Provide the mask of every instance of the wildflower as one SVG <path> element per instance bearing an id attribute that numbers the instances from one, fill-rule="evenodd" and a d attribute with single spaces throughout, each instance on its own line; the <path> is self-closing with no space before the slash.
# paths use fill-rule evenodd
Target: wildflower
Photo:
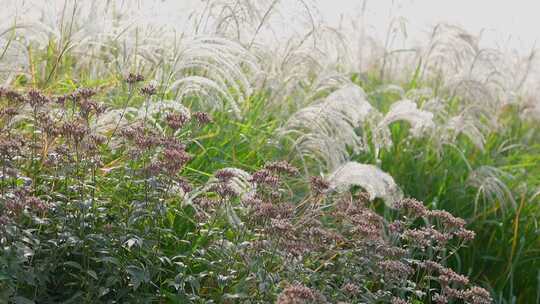
<path id="1" fill-rule="evenodd" d="M 252 176 L 250 180 L 250 182 L 252 182 L 261 185 L 265 185 L 270 187 L 273 188 L 277 187 L 280 181 L 278 177 L 274 175 L 270 171 L 266 169 L 261 169 L 263 170 L 256 171 Z"/>
<path id="2" fill-rule="evenodd" d="M 464 240 L 465 241 L 473 241 L 476 235 L 474 231 L 469 230 L 462 228 L 455 232 L 454 231 L 454 235 L 459 238 Z"/>
<path id="3" fill-rule="evenodd" d="M 438 293 L 435 293 L 432 298 L 433 302 L 437 304 L 447 304 L 449 300 L 448 299 L 447 297 Z"/>
<path id="4" fill-rule="evenodd" d="M 166 148 L 175 149 L 185 150 L 186 149 L 186 145 L 179 140 L 178 138 L 174 137 L 160 137 L 157 133 L 153 132 L 148 132 L 148 136 L 154 137 L 158 143 L 162 146 Z"/>
<path id="5" fill-rule="evenodd" d="M 28 101 L 32 107 L 40 107 L 52 101 L 49 98 L 39 91 L 34 89 L 32 89 L 27 92 L 28 97 Z"/>
<path id="6" fill-rule="evenodd" d="M 475 286 L 468 289 L 464 292 L 464 297 L 468 303 L 475 304 L 489 304 L 493 302 L 493 300 L 491 297 L 489 292 L 483 288 L 476 286 Z"/>
<path id="7" fill-rule="evenodd" d="M 36 197 L 32 196 L 31 197 L 27 197 L 25 200 L 25 204 L 31 208 L 32 209 L 38 211 L 45 211 L 47 208 L 46 204 L 40 199 Z"/>
<path id="8" fill-rule="evenodd" d="M 442 287 L 449 288 L 450 284 L 455 283 L 463 285 L 468 285 L 469 281 L 468 277 L 458 274 L 451 269 L 444 266 L 436 262 L 432 261 L 424 261 L 419 263 L 419 267 L 431 272 L 438 272 L 438 279 Z M 457 292 L 449 291 L 456 296 Z"/>
<path id="9" fill-rule="evenodd" d="M 191 160 L 191 156 L 183 149 L 174 149 L 168 148 L 163 151 L 163 164 L 168 173 L 172 174 L 176 174 L 185 164 Z"/>
<path id="10" fill-rule="evenodd" d="M 95 89 L 87 88 L 79 88 L 73 93 L 72 93 L 70 97 L 74 100 L 77 101 L 88 99 L 92 97 L 97 94 L 97 91 Z"/>
<path id="11" fill-rule="evenodd" d="M 422 217 L 429 213 L 428 212 L 428 211 L 423 204 L 423 203 L 411 198 L 406 198 L 394 203 L 394 207 L 398 209 L 402 209 L 408 212 L 412 215 L 416 217 Z"/>
<path id="12" fill-rule="evenodd" d="M 455 217 L 448 212 L 447 211 L 439 210 L 433 210 L 435 211 L 430 211 L 427 213 L 429 217 L 435 218 L 440 220 L 446 228 L 461 228 L 465 225 L 465 221 L 463 219 Z"/>
<path id="13" fill-rule="evenodd" d="M 202 209 L 207 210 L 215 208 L 220 202 L 219 200 L 215 199 L 211 199 L 207 197 L 200 197 L 194 200 L 195 205 L 196 204 L 202 208 Z"/>
<path id="14" fill-rule="evenodd" d="M 58 165 L 63 161 L 68 162 L 72 161 L 72 156 L 69 149 L 64 145 L 60 145 L 49 151 L 47 158 L 45 162 L 48 165 Z"/>
<path id="15" fill-rule="evenodd" d="M 401 238 L 410 241 L 412 245 L 424 250 L 429 247 L 436 245 L 434 249 L 440 249 L 452 238 L 452 234 L 442 233 L 438 231 L 432 227 L 424 227 L 420 228 L 408 229 L 402 233 Z"/>
<path id="16" fill-rule="evenodd" d="M 228 182 L 234 177 L 236 177 L 236 173 L 232 170 L 228 169 L 223 169 L 216 171 L 217 172 L 213 175 L 221 182 L 227 183 Z"/>
<path id="17" fill-rule="evenodd" d="M 53 98 L 53 102 L 61 106 L 64 106 L 66 101 L 70 96 L 68 95 L 61 95 Z"/>
<path id="18" fill-rule="evenodd" d="M 197 121 L 199 125 L 204 125 L 209 123 L 212 122 L 212 118 L 208 113 L 204 112 L 194 112 L 193 115 Z"/>
<path id="19" fill-rule="evenodd" d="M 167 124 L 171 129 L 176 130 L 184 126 L 187 121 L 189 120 L 189 116 L 186 114 L 181 112 L 179 113 L 171 113 L 167 114 L 165 119 Z"/>
<path id="20" fill-rule="evenodd" d="M 393 304 L 410 304 L 410 302 L 406 300 L 401 299 L 401 298 L 394 297 L 392 298 L 390 303 Z"/>
<path id="21" fill-rule="evenodd" d="M 386 278 L 393 280 L 397 280 L 399 281 L 404 280 L 411 275 L 413 271 L 411 267 L 399 261 L 395 260 L 386 260 L 378 263 L 378 265 L 383 271 Z"/>
<path id="22" fill-rule="evenodd" d="M 355 225 L 353 231 L 353 232 L 361 234 L 363 237 L 374 240 L 375 239 L 379 239 L 382 235 L 383 222 L 382 217 L 370 210 L 366 208 L 360 208 L 356 209 L 349 209 L 349 215 L 345 218 L 347 218 Z"/>
<path id="23" fill-rule="evenodd" d="M 290 218 L 294 211 L 294 207 L 292 204 L 284 203 L 278 204 L 274 204 L 270 202 L 262 202 L 256 204 L 252 206 L 253 214 L 254 219 L 260 219 L 265 220 L 271 218 Z"/>
<path id="24" fill-rule="evenodd" d="M 37 120 L 41 129 L 50 136 L 56 136 L 60 134 L 61 132 L 60 128 L 57 125 L 51 118 L 50 116 L 45 113 L 41 113 L 37 115 Z"/>
<path id="25" fill-rule="evenodd" d="M 342 240 L 343 238 L 342 236 L 332 231 L 326 229 L 322 227 L 310 227 L 307 229 L 303 229 L 302 231 L 304 235 L 308 238 L 313 240 L 318 244 L 322 245 L 326 245 Z"/>
<path id="26" fill-rule="evenodd" d="M 263 203 L 264 202 L 260 199 L 252 195 L 250 195 L 242 198 L 242 202 L 246 205 L 252 207 Z"/>
<path id="27" fill-rule="evenodd" d="M 272 162 L 265 165 L 264 169 L 265 169 L 274 173 L 281 174 L 287 174 L 292 176 L 296 175 L 300 174 L 299 173 L 298 169 L 288 163 L 289 162 L 283 161 L 280 161 L 276 162 Z"/>
<path id="28" fill-rule="evenodd" d="M 92 143 L 96 145 L 100 145 L 105 143 L 107 139 L 105 136 L 98 134 L 92 134 L 89 136 Z"/>
<path id="29" fill-rule="evenodd" d="M 10 107 L 9 108 L 1 109 L 0 111 L 0 115 L 5 116 L 12 117 L 18 114 L 18 110 L 16 108 Z"/>
<path id="30" fill-rule="evenodd" d="M 64 136 L 73 138 L 76 142 L 81 141 L 84 136 L 87 135 L 88 131 L 89 131 L 87 127 L 81 122 L 80 122 L 74 121 L 76 122 L 67 122 L 63 124 L 61 128 L 61 132 Z"/>
<path id="31" fill-rule="evenodd" d="M 353 231 L 353 232 L 361 234 L 364 237 L 370 239 L 377 239 L 381 237 L 381 231 L 379 227 L 370 223 L 366 221 L 362 221 L 358 223 L 357 223 Z"/>
<path id="32" fill-rule="evenodd" d="M 226 183 L 215 183 L 217 184 L 213 184 L 210 188 L 210 191 L 215 192 L 223 198 L 233 197 L 238 195 L 238 194 L 235 189 L 228 184 Z"/>
<path id="33" fill-rule="evenodd" d="M 144 76 L 140 75 L 142 74 L 137 74 L 129 73 L 127 77 L 124 79 L 126 83 L 131 84 L 135 84 L 135 83 L 144 81 Z"/>
<path id="34" fill-rule="evenodd" d="M 445 267 L 440 264 L 436 262 L 429 260 L 425 261 L 423 261 L 419 263 L 418 264 L 419 267 L 427 270 L 428 271 L 434 271 L 438 272 L 442 270 Z"/>
<path id="35" fill-rule="evenodd" d="M 10 218 L 7 216 L 4 215 L 0 216 L 0 227 L 3 226 L 7 225 L 10 221 Z"/>
<path id="36" fill-rule="evenodd" d="M 80 103 L 80 105 L 81 113 L 83 117 L 87 117 L 92 113 L 98 114 L 98 115 L 103 113 L 105 111 L 105 107 L 97 102 L 89 99 L 83 99 Z"/>
<path id="37" fill-rule="evenodd" d="M 188 193 L 192 191 L 193 189 L 192 185 L 191 185 L 187 179 L 180 177 L 176 179 L 176 181 L 178 185 L 182 190 L 184 193 Z"/>
<path id="38" fill-rule="evenodd" d="M 164 169 L 162 168 L 164 167 L 162 162 L 160 161 L 154 161 L 149 164 L 143 169 L 143 172 L 148 175 L 156 175 L 161 174 Z"/>
<path id="39" fill-rule="evenodd" d="M 405 226 L 405 222 L 400 220 L 395 220 L 397 221 L 394 221 L 387 226 L 388 230 L 393 233 L 399 233 L 403 231 Z"/>
<path id="40" fill-rule="evenodd" d="M 140 126 L 136 126 L 124 129 L 121 131 L 121 135 L 129 140 L 133 140 L 138 149 L 142 150 L 146 150 L 152 147 L 156 146 L 160 144 L 164 144 L 168 148 L 180 148 L 178 147 L 173 147 L 169 145 L 164 143 L 162 139 L 155 133 L 149 130 L 147 130 Z"/>
<path id="41" fill-rule="evenodd" d="M 439 281 L 443 286 L 447 286 L 451 283 L 458 283 L 464 285 L 470 284 L 469 283 L 469 279 L 465 276 L 458 274 L 449 268 L 443 267 L 441 267 L 439 271 L 439 278 L 438 276 Z"/>
<path id="42" fill-rule="evenodd" d="M 145 86 L 140 89 L 141 94 L 148 97 L 155 95 L 157 91 L 157 89 L 154 85 L 150 84 L 146 86 Z"/>
<path id="43" fill-rule="evenodd" d="M 0 135 L 0 153 L 1 155 L 10 156 L 15 153 L 19 152 L 23 145 L 23 140 L 24 139 L 19 136 L 4 136 Z"/>
<path id="44" fill-rule="evenodd" d="M 353 296 L 359 294 L 360 290 L 360 287 L 357 285 L 352 283 L 348 283 L 344 285 L 343 285 L 341 289 L 344 292 L 349 295 Z"/>
<path id="45" fill-rule="evenodd" d="M 14 102 L 21 103 L 26 102 L 26 98 L 21 94 L 14 90 L 8 89 L 6 89 L 3 94 L 4 97 L 8 100 Z"/>
<path id="46" fill-rule="evenodd" d="M 280 218 L 276 219 L 272 218 L 270 221 L 270 230 L 280 235 L 281 236 L 287 235 L 291 233 L 293 229 L 293 226 L 291 222 L 287 219 L 282 219 Z"/>
<path id="47" fill-rule="evenodd" d="M 284 251 L 285 252 L 289 255 L 296 258 L 301 257 L 307 253 L 313 251 L 313 249 L 309 244 L 304 241 L 300 241 L 296 239 L 286 238 L 285 238 L 280 245 L 281 245 Z"/>
<path id="48" fill-rule="evenodd" d="M 315 301 L 316 299 L 315 293 L 309 288 L 305 286 L 298 284 L 294 284 L 284 289 L 279 295 L 276 304 L 300 304 L 309 303 Z"/>
<path id="49" fill-rule="evenodd" d="M 325 193 L 330 187 L 330 183 L 322 178 L 318 176 L 313 176 L 311 177 L 310 178 L 310 182 L 311 190 L 315 195 L 319 195 Z"/>
<path id="50" fill-rule="evenodd" d="M 456 288 L 451 288 L 447 286 L 443 286 L 442 291 L 445 296 L 451 299 L 463 299 L 465 295 L 463 290 L 455 289 Z"/>
<path id="51" fill-rule="evenodd" d="M 378 249 L 383 255 L 388 257 L 389 258 L 399 258 L 403 257 L 407 254 L 408 250 L 399 247 L 391 246 L 387 246 L 387 244 L 383 243 L 378 247 Z"/>
<path id="52" fill-rule="evenodd" d="M 10 198 L 12 199 L 8 199 L 5 203 L 5 207 L 7 211 L 17 216 L 21 214 L 24 209 L 24 204 L 19 200 L 15 198 Z"/>

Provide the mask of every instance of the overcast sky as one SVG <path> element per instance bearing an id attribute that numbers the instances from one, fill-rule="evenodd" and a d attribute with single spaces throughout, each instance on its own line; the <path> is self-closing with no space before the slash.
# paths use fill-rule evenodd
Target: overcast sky
<path id="1" fill-rule="evenodd" d="M 504 46 L 519 49 L 525 52 L 534 46 L 537 41 L 540 47 L 540 0 L 366 0 L 366 14 L 367 23 L 373 31 L 383 37 L 390 19 L 397 17 L 404 17 L 407 21 L 407 29 L 410 41 L 425 40 L 428 32 L 438 23 L 445 22 L 461 26 L 475 35 L 484 29 L 483 40 L 484 46 Z M 336 25 L 342 16 L 358 16 L 365 0 L 310 0 L 316 2 L 323 18 L 331 24 Z M 167 7 L 166 14 L 174 14 L 183 11 L 191 3 L 202 3 L 201 0 L 162 0 L 161 6 Z M 279 0 L 282 5 L 299 3 L 299 0 Z"/>
<path id="2" fill-rule="evenodd" d="M 531 48 L 537 41 L 540 45 L 540 0 L 367 0 L 366 7 L 366 13 L 369 23 L 380 31 L 390 18 L 399 16 L 406 17 L 409 34 L 412 39 L 425 37 L 419 35 L 428 31 L 437 23 L 444 22 L 460 25 L 473 33 L 478 33 L 485 29 L 484 43 L 493 45 L 505 43 L 517 48 Z M 337 22 L 341 15 L 359 11 L 365 0 L 317 0 L 322 13 L 329 22 Z"/>

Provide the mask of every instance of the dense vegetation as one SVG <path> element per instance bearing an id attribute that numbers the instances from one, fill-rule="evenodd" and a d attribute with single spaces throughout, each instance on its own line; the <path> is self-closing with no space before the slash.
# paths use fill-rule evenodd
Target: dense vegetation
<path id="1" fill-rule="evenodd" d="M 534 53 L 524 59 L 498 50 L 482 49 L 477 38 L 454 26 L 437 26 L 427 44 L 411 52 L 394 49 L 392 43 L 401 25 L 392 23 L 387 40 L 381 46 L 363 34 L 360 47 L 347 29 L 330 30 L 313 19 L 314 10 L 305 2 L 297 1 L 311 27 L 300 34 L 292 34 L 280 43 L 267 43 L 268 35 L 276 31 L 271 20 L 285 18 L 276 1 L 213 1 L 189 15 L 193 25 L 179 32 L 138 19 L 139 8 L 121 2 L 82 4 L 75 1 L 59 1 L 58 10 L 8 3 L 6 21 L 0 25 L 0 140 L 0 302 L 29 303 L 346 303 L 535 303 L 540 299 L 540 237 L 538 223 L 540 210 L 540 106 L 533 87 Z M 33 9 L 44 13 L 39 17 L 32 16 Z"/>

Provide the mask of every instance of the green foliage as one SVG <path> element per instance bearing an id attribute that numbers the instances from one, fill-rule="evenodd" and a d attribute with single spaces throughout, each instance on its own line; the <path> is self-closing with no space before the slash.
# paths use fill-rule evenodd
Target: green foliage
<path id="1" fill-rule="evenodd" d="M 540 185 L 540 128 L 533 122 L 523 122 L 516 107 L 507 107 L 499 118 L 500 127 L 488 135 L 484 151 L 480 150 L 471 143 L 468 138 L 461 136 L 456 143 L 439 148 L 436 144 L 437 138 L 409 138 L 407 123 L 394 123 L 391 128 L 393 146 L 379 155 L 369 154 L 358 155 L 355 159 L 363 163 L 379 164 L 384 171 L 390 173 L 406 194 L 423 201 L 432 208 L 442 208 L 467 220 L 471 229 L 477 232 L 477 239 L 466 248 L 461 249 L 452 262 L 453 267 L 470 274 L 475 280 L 484 282 L 492 291 L 500 302 L 511 302 L 526 303 L 539 296 L 536 284 L 531 282 L 538 282 L 539 252 L 540 236 L 538 232 L 538 219 L 540 215 L 539 198 L 536 194 Z M 472 185 L 469 179 L 472 172 L 483 166 L 488 166 L 499 169 L 505 174 L 495 177 L 487 177 L 487 179 L 496 179 L 509 192 L 502 196 L 491 195 L 490 190 L 484 192 Z M 394 102 L 397 97 L 390 94 L 374 94 L 372 103 L 384 108 L 386 104 Z"/>

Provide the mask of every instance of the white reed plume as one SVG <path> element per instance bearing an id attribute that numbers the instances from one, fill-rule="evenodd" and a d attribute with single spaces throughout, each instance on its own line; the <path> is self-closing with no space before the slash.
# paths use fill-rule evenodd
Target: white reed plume
<path id="1" fill-rule="evenodd" d="M 480 150 L 484 150 L 484 146 L 486 141 L 486 137 L 492 128 L 490 126 L 483 115 L 476 113 L 474 113 L 476 108 L 470 107 L 464 110 L 458 115 L 448 118 L 446 122 L 442 127 L 441 133 L 439 133 L 440 138 L 452 143 L 456 141 L 459 135 L 464 135 Z"/>
<path id="2" fill-rule="evenodd" d="M 511 208 L 516 208 L 516 202 L 512 194 L 512 192 L 508 187 L 504 180 L 513 179 L 512 175 L 498 168 L 491 166 L 482 166 L 477 168 L 470 173 L 467 179 L 467 185 L 477 189 L 477 193 L 475 199 L 475 211 L 478 207 L 479 202 L 482 198 L 490 203 L 499 203 L 504 208 L 508 208 L 508 204 Z"/>
<path id="3" fill-rule="evenodd" d="M 302 157 L 313 157 L 321 161 L 330 169 L 334 169 L 349 158 L 349 148 L 354 154 L 366 149 L 362 136 L 357 134 L 357 130 L 375 110 L 369 103 L 364 92 L 360 87 L 353 85 L 348 85 L 334 92 L 321 102 L 304 108 L 292 115 L 280 131 L 280 135 L 294 138 L 294 148 L 299 151 Z"/>
<path id="4" fill-rule="evenodd" d="M 378 198 L 382 198 L 387 206 L 392 207 L 395 202 L 403 198 L 403 193 L 392 177 L 375 166 L 374 165 L 362 164 L 355 162 L 347 162 L 330 174 L 328 180 L 330 181 L 331 187 L 337 191 L 345 191 L 349 190 L 351 186 L 359 186 L 368 192 L 371 200 Z"/>
<path id="5" fill-rule="evenodd" d="M 536 93 L 531 93 L 526 97 L 522 107 L 521 115 L 522 119 L 532 121 L 540 122 L 540 87 L 539 85 L 538 90 L 534 91 Z"/>
<path id="6" fill-rule="evenodd" d="M 411 124 L 411 134 L 416 137 L 420 137 L 423 133 L 423 132 L 431 130 L 435 126 L 433 120 L 433 113 L 418 109 L 417 104 L 410 100 L 406 99 L 395 102 L 391 105 L 389 110 L 384 117 L 384 119 L 379 123 L 379 128 L 386 128 L 394 122 L 402 120 Z"/>
<path id="7" fill-rule="evenodd" d="M 254 184 L 250 182 L 251 174 L 241 169 L 233 167 L 228 167 L 219 170 L 231 172 L 233 176 L 225 182 L 232 190 L 242 198 L 246 198 L 254 194 L 255 188 Z M 214 176 L 211 176 L 204 186 L 194 190 L 190 194 L 190 198 L 193 199 L 208 192 L 214 186 L 220 183 L 224 183 Z"/>
<path id="8" fill-rule="evenodd" d="M 178 89 L 179 97 L 198 96 L 200 104 L 216 109 L 223 109 L 228 107 L 239 117 L 241 113 L 241 105 L 253 92 L 252 85 L 248 73 L 256 74 L 259 70 L 256 58 L 239 44 L 228 39 L 212 37 L 196 37 L 192 39 L 185 39 L 182 43 L 171 68 L 175 82 L 171 85 L 171 89 Z"/>

